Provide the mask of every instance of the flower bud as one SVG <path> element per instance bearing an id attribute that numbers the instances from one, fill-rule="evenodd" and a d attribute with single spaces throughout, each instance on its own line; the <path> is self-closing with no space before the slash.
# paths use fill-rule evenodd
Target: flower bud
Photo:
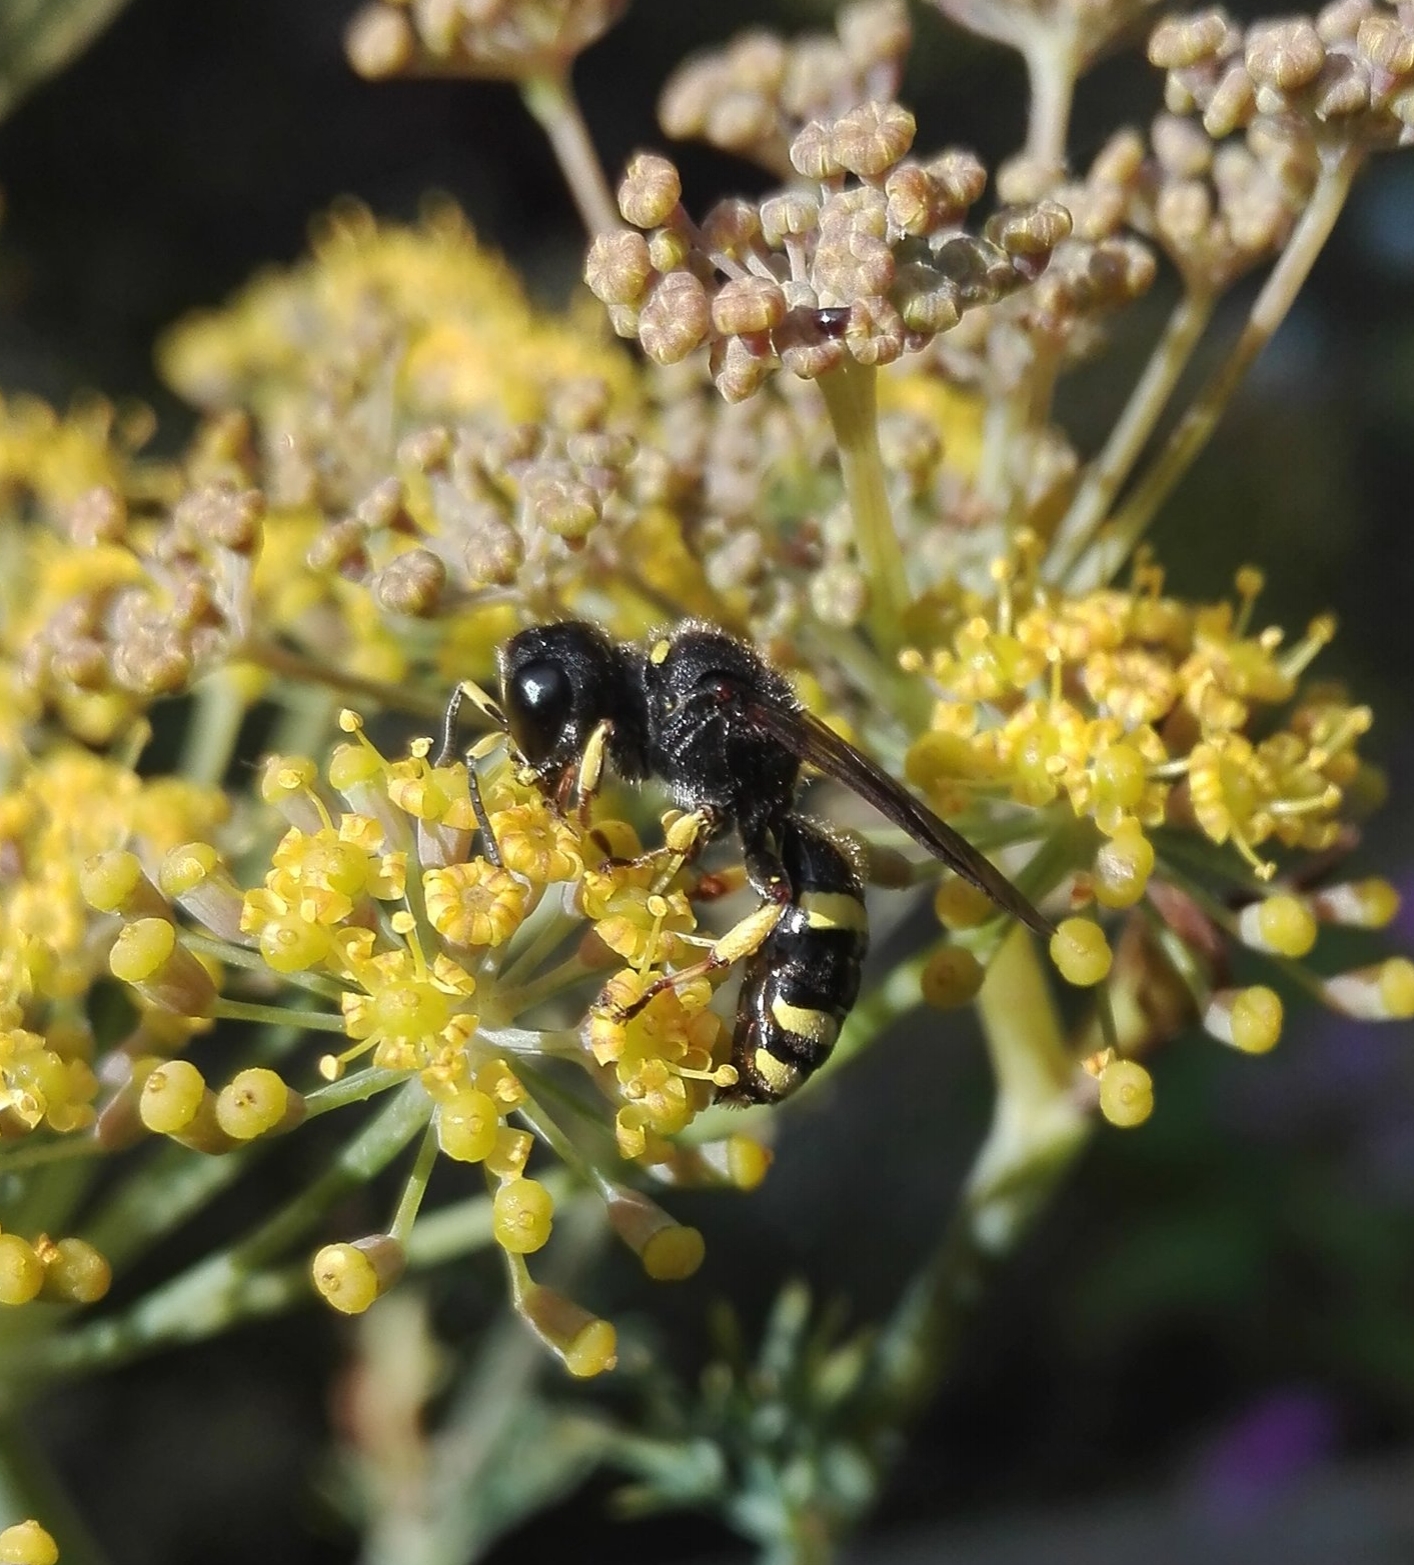
<path id="1" fill-rule="evenodd" d="M 329 1305 L 344 1314 L 361 1314 L 401 1278 L 406 1262 L 404 1246 L 389 1235 L 377 1234 L 350 1243 L 337 1243 L 323 1247 L 314 1257 L 311 1268 L 313 1286 Z"/>
<path id="2" fill-rule="evenodd" d="M 132 985 L 148 1003 L 160 1009 L 191 1017 L 211 1016 L 217 992 L 209 973 L 178 941 L 175 927 L 164 917 L 146 917 L 124 927 L 110 952 L 109 965 L 114 976 Z"/>

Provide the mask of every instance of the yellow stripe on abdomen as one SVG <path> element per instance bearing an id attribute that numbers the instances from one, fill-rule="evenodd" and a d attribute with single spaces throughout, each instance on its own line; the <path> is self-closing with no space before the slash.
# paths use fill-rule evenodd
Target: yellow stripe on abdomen
<path id="1" fill-rule="evenodd" d="M 806 1040 L 818 1049 L 829 1049 L 838 1035 L 838 1024 L 835 1018 L 825 1011 L 796 1006 L 779 997 L 771 1000 L 771 1018 L 786 1032 Z"/>
<path id="2" fill-rule="evenodd" d="M 764 1047 L 756 1049 L 753 1061 L 755 1070 L 773 1093 L 783 1096 L 792 1091 L 798 1084 L 801 1078 L 801 1070 L 789 1062 L 779 1060 Z"/>
<path id="3" fill-rule="evenodd" d="M 798 906 L 809 928 L 824 930 L 841 929 L 861 933 L 867 930 L 868 924 L 866 908 L 861 900 L 849 893 L 825 891 L 808 891 L 801 894 L 798 900 Z"/>

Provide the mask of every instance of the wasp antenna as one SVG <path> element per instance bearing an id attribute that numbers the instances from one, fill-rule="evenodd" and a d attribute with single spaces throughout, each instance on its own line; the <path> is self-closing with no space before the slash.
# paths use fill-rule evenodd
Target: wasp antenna
<path id="1" fill-rule="evenodd" d="M 459 688 L 480 712 L 499 728 L 505 729 L 507 725 L 505 715 L 501 707 L 494 697 L 476 682 L 470 679 L 461 681 Z"/>
<path id="2" fill-rule="evenodd" d="M 507 723 L 500 706 L 479 684 L 471 680 L 463 680 L 452 690 L 444 714 L 439 745 L 435 765 L 447 766 L 458 753 L 457 731 L 463 704 L 468 700 L 495 726 L 498 741 L 507 730 Z"/>

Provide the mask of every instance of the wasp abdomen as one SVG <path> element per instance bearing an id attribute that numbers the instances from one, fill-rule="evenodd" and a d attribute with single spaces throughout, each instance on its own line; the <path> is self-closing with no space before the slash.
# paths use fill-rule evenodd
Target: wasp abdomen
<path id="1" fill-rule="evenodd" d="M 821 829 L 793 815 L 784 824 L 779 848 L 792 896 L 774 929 L 748 963 L 739 996 L 732 1059 L 738 1082 L 720 1096 L 734 1102 L 775 1102 L 787 1096 L 828 1057 L 857 996 L 869 937 L 862 882 L 849 856 Z"/>

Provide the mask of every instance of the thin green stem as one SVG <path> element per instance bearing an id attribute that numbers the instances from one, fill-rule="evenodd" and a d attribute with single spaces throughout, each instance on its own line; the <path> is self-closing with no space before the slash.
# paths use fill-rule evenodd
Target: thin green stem
<path id="1" fill-rule="evenodd" d="M 587 233 L 591 236 L 616 229 L 623 225 L 592 138 L 588 131 L 567 68 L 561 74 L 535 76 L 522 84 L 522 99 L 546 134 Z"/>
<path id="2" fill-rule="evenodd" d="M 260 973 L 268 979 L 273 970 L 258 951 L 223 940 L 199 934 L 189 929 L 181 929 L 181 941 L 193 954 L 207 956 L 225 965 Z M 310 971 L 279 975 L 292 986 L 331 1000 L 338 1000 L 345 991 L 340 985 Z"/>
<path id="3" fill-rule="evenodd" d="M 1070 115 L 1078 67 L 1074 43 L 1062 23 L 1052 28 L 1039 27 L 1025 32 L 1027 44 L 1022 50 L 1028 73 L 1030 88 L 1026 156 L 1057 177 L 1064 174 Z"/>
<path id="4" fill-rule="evenodd" d="M 33 1431 L 15 1417 L 0 1421 L 0 1529 L 30 1519 L 37 1519 L 54 1538 L 64 1565 L 106 1565 L 107 1557 L 74 1506 L 66 1488 L 48 1464 Z"/>
<path id="5" fill-rule="evenodd" d="M 876 1348 L 882 1419 L 894 1425 L 921 1412 L 954 1358 L 966 1321 L 980 1304 L 996 1265 L 1021 1243 L 1087 1140 L 1090 1120 L 1071 1088 L 1077 1070 L 1066 1049 L 1051 990 L 1028 931 L 1016 926 L 996 954 L 978 1002 L 998 1090 L 992 1126 L 969 1175 L 959 1207 L 933 1259 L 906 1292 Z"/>
<path id="6" fill-rule="evenodd" d="M 443 700 L 406 685 L 391 685 L 351 673 L 273 642 L 252 639 L 241 647 L 240 655 L 273 673 L 301 684 L 321 685 L 345 695 L 370 699 L 387 710 L 400 711 L 437 721 L 443 716 L 445 704 Z"/>
<path id="7" fill-rule="evenodd" d="M 603 970 L 586 964 L 577 952 L 522 986 L 495 990 L 488 993 L 483 1010 L 483 1020 L 488 1027 L 500 1025 L 496 1018 L 514 1019 L 567 987 Z"/>
<path id="8" fill-rule="evenodd" d="M 27 1345 L 22 1362 L 5 1368 L 8 1381 L 29 1383 L 109 1368 L 174 1342 L 197 1340 L 224 1330 L 239 1313 L 250 1313 L 253 1277 L 311 1230 L 334 1204 L 384 1169 L 426 1125 L 432 1108 L 420 1084 L 412 1083 L 340 1151 L 328 1168 L 271 1217 L 233 1245 L 206 1258 L 159 1287 L 122 1312 Z"/>
<path id="9" fill-rule="evenodd" d="M 306 1115 L 312 1117 L 367 1100 L 408 1080 L 408 1071 L 365 1068 L 315 1089 L 305 1095 Z"/>
<path id="10" fill-rule="evenodd" d="M 282 1027 L 296 1026 L 308 1030 L 344 1033 L 343 1017 L 323 1012 L 295 1011 L 290 1008 L 231 1000 L 219 995 L 214 1003 L 213 1015 L 222 1019 L 247 1021 Z"/>
<path id="11" fill-rule="evenodd" d="M 214 786 L 220 783 L 229 767 L 248 705 L 235 677 L 223 670 L 209 676 L 198 684 L 193 693 L 193 715 L 186 728 L 179 767 L 181 774 L 194 782 Z"/>
<path id="12" fill-rule="evenodd" d="M 32 1145 L 26 1141 L 6 1149 L 0 1155 L 0 1175 L 17 1171 L 82 1158 L 104 1155 L 108 1150 L 89 1135 L 70 1134 L 59 1139 Z"/>
<path id="13" fill-rule="evenodd" d="M 514 955 L 499 975 L 498 982 L 509 988 L 517 986 L 545 959 L 551 955 L 581 923 L 580 919 L 565 912 L 559 892 L 557 888 L 546 894 L 521 927 L 529 932 L 529 939 L 518 949 L 513 947 Z"/>
<path id="14" fill-rule="evenodd" d="M 1200 392 L 1103 534 L 1080 559 L 1072 575 L 1072 585 L 1081 590 L 1108 581 L 1123 563 L 1165 499 L 1207 444 L 1223 412 L 1249 368 L 1283 321 L 1331 232 L 1364 157 L 1364 149 L 1352 144 L 1326 157 L 1308 203 L 1258 295 L 1234 347 Z"/>
<path id="15" fill-rule="evenodd" d="M 1116 496 L 1139 457 L 1211 317 L 1215 302 L 1214 294 L 1189 290 L 1177 302 L 1120 416 L 1099 454 L 1091 461 L 1046 555 L 1046 575 L 1050 580 L 1062 581 L 1107 515 Z"/>
<path id="16" fill-rule="evenodd" d="M 911 600 L 904 558 L 895 528 L 885 480 L 885 468 L 879 443 L 875 368 L 861 364 L 847 355 L 841 366 L 816 381 L 824 397 L 838 447 L 843 482 L 852 513 L 859 556 L 869 582 L 870 598 L 869 624 L 876 648 L 886 657 L 897 651 L 904 638 L 903 615 Z"/>
<path id="17" fill-rule="evenodd" d="M 435 1126 L 429 1125 L 387 1231 L 389 1235 L 405 1247 L 417 1218 L 440 1149 Z"/>

